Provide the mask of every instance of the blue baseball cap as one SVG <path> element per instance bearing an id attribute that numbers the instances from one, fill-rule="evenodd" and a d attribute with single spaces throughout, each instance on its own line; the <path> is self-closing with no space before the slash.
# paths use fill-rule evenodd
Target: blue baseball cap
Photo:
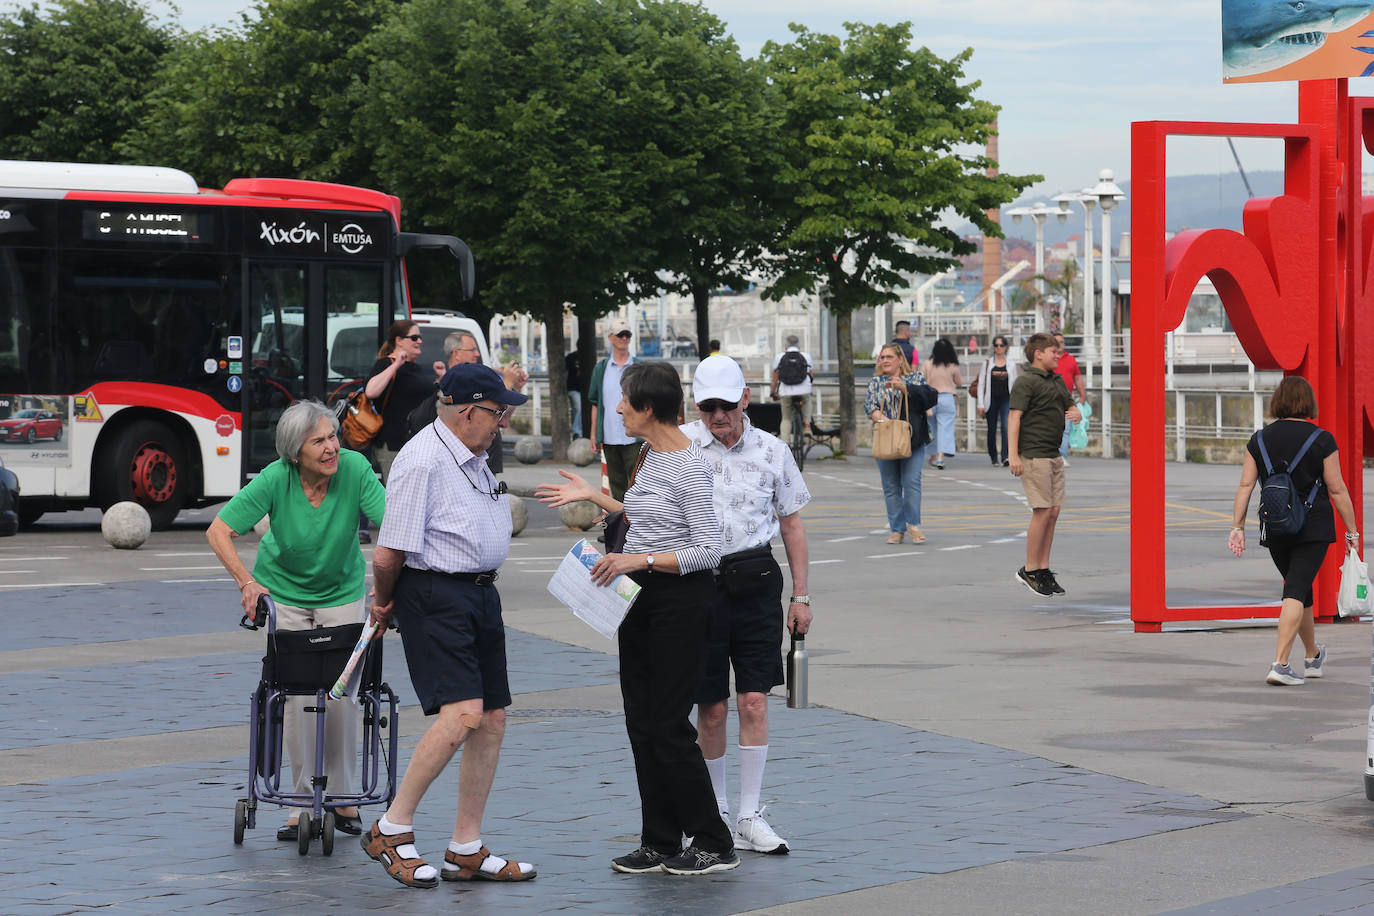
<path id="1" fill-rule="evenodd" d="M 442 404 L 464 405 L 494 401 L 503 405 L 516 406 L 524 404 L 528 399 L 527 395 L 507 388 L 501 375 L 489 367 L 475 363 L 456 365 L 449 369 L 439 383 Z"/>

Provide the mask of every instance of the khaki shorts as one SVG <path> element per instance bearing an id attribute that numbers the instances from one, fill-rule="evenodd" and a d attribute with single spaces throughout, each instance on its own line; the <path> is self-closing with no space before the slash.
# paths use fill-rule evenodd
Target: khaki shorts
<path id="1" fill-rule="evenodd" d="M 1030 508 L 1037 509 L 1061 506 L 1065 499 L 1065 483 L 1064 460 L 1060 455 L 1050 458 L 1035 458 L 1023 459 L 1023 471 L 1021 478 Z"/>

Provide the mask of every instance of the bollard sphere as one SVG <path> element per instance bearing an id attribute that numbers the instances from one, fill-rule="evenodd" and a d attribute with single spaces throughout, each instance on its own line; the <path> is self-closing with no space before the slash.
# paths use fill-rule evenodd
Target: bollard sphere
<path id="1" fill-rule="evenodd" d="M 145 543 L 151 531 L 151 521 L 147 510 L 137 502 L 123 501 L 113 505 L 102 515 L 101 528 L 102 534 L 107 542 L 116 549 L 136 549 Z"/>
<path id="2" fill-rule="evenodd" d="M 592 448 L 591 440 L 586 438 L 577 438 L 569 445 L 568 458 L 575 465 L 581 467 L 589 465 L 597 458 L 597 454 Z"/>
<path id="3" fill-rule="evenodd" d="M 594 525 L 595 521 L 602 514 L 602 510 L 593 502 L 582 500 L 558 507 L 558 511 L 561 521 L 570 528 L 587 531 Z"/>
<path id="4" fill-rule="evenodd" d="M 514 453 L 517 460 L 523 464 L 536 464 L 543 456 L 543 446 L 539 438 L 532 436 L 526 436 L 519 439 L 514 445 Z"/>

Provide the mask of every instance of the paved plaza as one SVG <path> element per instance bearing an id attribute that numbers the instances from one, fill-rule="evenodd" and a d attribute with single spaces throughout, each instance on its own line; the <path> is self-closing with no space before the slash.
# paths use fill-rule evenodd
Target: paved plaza
<path id="1" fill-rule="evenodd" d="M 1275 630 L 1267 622 L 1175 627 L 1163 634 L 1134 634 L 1127 605 L 1130 513 L 1126 462 L 1074 458 L 1052 564 L 1069 593 L 1056 601 L 1033 595 L 1012 579 L 1023 558 L 1027 512 L 1017 482 L 979 456 L 960 456 L 925 477 L 923 545 L 888 546 L 875 464 L 867 458 L 807 464 L 814 501 L 805 513 L 812 555 L 811 710 L 790 710 L 775 690 L 764 800 L 770 822 L 794 847 L 785 858 L 744 853 L 741 869 L 698 879 L 615 874 L 607 861 L 637 845 L 638 803 L 617 686 L 615 649 L 547 595 L 547 578 L 576 536 L 536 502 L 501 577 L 514 703 L 483 839 L 495 852 L 535 863 L 540 877 L 526 884 L 402 889 L 343 834 L 330 858 L 274 839 L 285 813 L 265 803 L 241 847 L 232 844 L 233 802 L 246 793 L 248 697 L 257 681 L 265 636 L 238 629 L 237 591 L 206 546 L 203 531 L 213 509 L 191 513 L 133 553 L 105 547 L 94 512 L 47 516 L 33 530 L 0 542 L 0 594 L 7 634 L 0 652 L 0 816 L 9 824 L 0 874 L 2 913 L 330 912 L 651 913 L 1312 913 L 1374 912 L 1374 808 L 1362 788 L 1371 645 L 1367 623 L 1320 627 L 1331 654 L 1325 678 L 1294 689 L 1264 686 Z M 1171 464 L 1167 477 L 1169 594 L 1177 604 L 1273 601 L 1278 578 L 1263 550 L 1236 561 L 1224 547 L 1237 468 Z M 415 822 L 421 854 L 437 862 L 452 827 L 457 765 L 432 787 Z M 385 676 L 400 698 L 401 770 L 424 726 L 396 638 L 388 638 Z M 555 476 L 556 465 L 507 466 L 515 491 Z M 257 546 L 252 536 L 237 541 L 246 559 Z"/>

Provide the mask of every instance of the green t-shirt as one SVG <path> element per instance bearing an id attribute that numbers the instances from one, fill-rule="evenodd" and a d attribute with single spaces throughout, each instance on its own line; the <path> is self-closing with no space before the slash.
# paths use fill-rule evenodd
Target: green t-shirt
<path id="1" fill-rule="evenodd" d="M 1010 392 L 1009 409 L 1022 411 L 1017 449 L 1021 459 L 1058 457 L 1066 423 L 1065 413 L 1074 403 L 1060 375 L 1052 371 L 1031 367 L 1019 375 Z"/>
<path id="2" fill-rule="evenodd" d="M 330 480 L 326 495 L 318 509 L 306 498 L 296 466 L 278 459 L 270 464 L 225 505 L 218 515 L 235 533 L 244 534 L 266 515 L 270 515 L 271 528 L 260 543 L 252 575 L 274 598 L 295 607 L 314 608 L 340 606 L 358 598 L 363 590 L 365 566 L 357 535 L 360 510 L 376 525 L 381 525 L 386 494 L 365 456 L 343 448 L 339 453 L 338 470 Z"/>

